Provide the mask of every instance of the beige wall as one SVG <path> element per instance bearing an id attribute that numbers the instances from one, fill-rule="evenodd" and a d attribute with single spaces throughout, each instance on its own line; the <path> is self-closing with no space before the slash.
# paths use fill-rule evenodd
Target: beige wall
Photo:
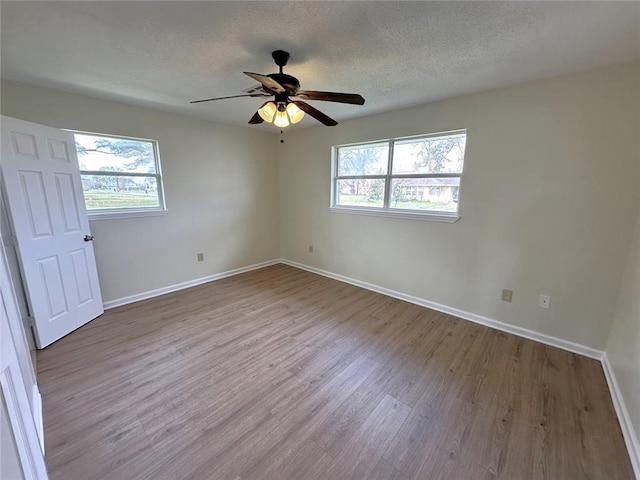
<path id="1" fill-rule="evenodd" d="M 472 95 L 344 122 L 337 128 L 315 127 L 289 134 L 279 156 L 280 186 L 281 255 L 285 258 L 435 302 L 592 347 L 604 350 L 633 227 L 633 222 L 640 202 L 638 149 L 640 64 L 634 63 Z M 460 199 L 461 220 L 454 224 L 342 214 L 329 211 L 331 145 L 460 129 L 468 129 L 467 151 Z M 552 295 L 550 311 L 535 306 L 540 293 Z M 501 288 L 514 289 L 513 303 L 500 302 Z M 314 244 L 314 254 L 308 254 L 308 244 Z"/>
<path id="2" fill-rule="evenodd" d="M 640 434 L 640 215 L 639 213 L 635 226 L 631 248 L 629 253 L 619 294 L 606 352 L 616 378 L 636 435 Z"/>
<path id="3" fill-rule="evenodd" d="M 142 108 L 3 81 L 1 114 L 55 127 L 154 139 L 159 143 L 168 213 L 164 216 L 91 222 L 103 299 L 108 301 L 276 258 L 279 253 L 277 162 L 277 139 L 275 135 L 243 128 L 202 121 Z M 204 252 L 205 262 L 196 261 L 196 252 Z"/>

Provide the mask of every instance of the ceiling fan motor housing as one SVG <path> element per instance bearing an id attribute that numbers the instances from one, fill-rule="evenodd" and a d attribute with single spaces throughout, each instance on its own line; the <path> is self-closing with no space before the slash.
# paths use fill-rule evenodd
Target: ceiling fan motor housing
<path id="1" fill-rule="evenodd" d="M 268 76 L 274 80 L 287 90 L 288 95 L 295 95 L 300 88 L 300 84 L 297 78 L 283 73 L 273 73 L 268 75 Z"/>
<path id="2" fill-rule="evenodd" d="M 294 95 L 300 89 L 300 84 L 297 78 L 283 73 L 283 67 L 287 64 L 290 57 L 290 53 L 282 50 L 277 50 L 272 52 L 272 56 L 276 64 L 279 68 L 279 73 L 274 73 L 267 75 L 286 89 L 289 95 Z"/>
<path id="3" fill-rule="evenodd" d="M 275 63 L 281 68 L 286 65 L 290 57 L 290 53 L 282 50 L 277 50 L 272 52 L 272 56 L 273 58 Z"/>

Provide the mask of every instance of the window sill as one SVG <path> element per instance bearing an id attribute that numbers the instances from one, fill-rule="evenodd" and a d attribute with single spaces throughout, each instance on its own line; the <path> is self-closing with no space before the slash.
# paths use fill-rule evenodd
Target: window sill
<path id="1" fill-rule="evenodd" d="M 118 219 L 122 219 L 146 217 L 162 216 L 166 214 L 168 210 L 164 209 L 162 210 L 140 210 L 118 211 L 91 212 L 87 212 L 89 221 L 113 220 Z"/>
<path id="2" fill-rule="evenodd" d="M 332 206 L 334 207 L 330 207 L 330 211 L 338 213 L 373 216 L 386 217 L 391 217 L 407 219 L 431 221 L 450 223 L 456 223 L 461 217 L 457 214 L 431 213 L 426 213 L 404 210 L 374 209 L 339 207 Z"/>

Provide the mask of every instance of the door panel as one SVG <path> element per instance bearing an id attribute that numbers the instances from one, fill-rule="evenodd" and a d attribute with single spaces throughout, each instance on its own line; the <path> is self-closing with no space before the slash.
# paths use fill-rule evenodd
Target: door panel
<path id="1" fill-rule="evenodd" d="M 52 160 L 62 161 L 70 164 L 71 160 L 69 153 L 68 146 L 66 142 L 55 139 L 50 139 L 49 137 L 48 141 L 49 151 L 49 155 Z"/>
<path id="2" fill-rule="evenodd" d="M 103 309 L 92 243 L 84 240 L 85 235 L 90 235 L 89 222 L 86 214 L 73 133 L 2 116 L 2 152 L 1 165 L 8 206 L 18 241 L 18 250 L 31 312 L 34 319 L 38 347 L 42 348 L 103 313 Z"/>
<path id="3" fill-rule="evenodd" d="M 18 158 L 39 159 L 36 138 L 34 135 L 17 132 L 11 132 L 10 143 L 12 149 L 12 153 Z"/>
<path id="4" fill-rule="evenodd" d="M 94 299 L 91 290 L 91 276 L 86 257 L 86 253 L 84 249 L 79 249 L 70 253 L 70 256 L 74 272 L 76 290 L 80 306 Z"/>
<path id="5" fill-rule="evenodd" d="M 61 315 L 68 313 L 66 298 L 67 297 L 63 283 L 62 274 L 60 266 L 59 257 L 55 255 L 50 257 L 44 258 L 36 260 L 40 267 L 41 277 L 41 287 L 48 302 L 49 312 L 46 319 L 50 321 L 54 320 Z"/>
<path id="6" fill-rule="evenodd" d="M 64 223 L 64 229 L 65 233 L 76 233 L 81 231 L 80 217 L 73 187 L 73 180 L 71 174 L 56 174 L 55 177 L 59 204 L 63 215 Z"/>
<path id="7" fill-rule="evenodd" d="M 19 173 L 21 182 L 20 183 L 28 217 L 33 237 L 50 237 L 53 233 L 49 207 L 47 201 L 44 184 L 41 172 L 29 172 L 21 171 Z"/>

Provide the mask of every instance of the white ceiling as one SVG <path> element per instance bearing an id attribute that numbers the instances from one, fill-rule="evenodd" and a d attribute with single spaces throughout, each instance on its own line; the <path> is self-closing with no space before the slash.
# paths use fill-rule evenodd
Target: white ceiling
<path id="1" fill-rule="evenodd" d="M 364 106 L 343 105 L 317 101 L 312 104 L 338 121 L 479 91 L 640 58 L 640 2 L 206 2 L 19 2 L 1 1 L 1 70 L 3 78 L 155 108 L 189 116 L 274 131 L 274 125 L 248 126 L 247 122 L 263 100 L 258 98 L 239 98 L 189 106 L 189 100 L 238 94 L 257 83 L 241 72 L 271 73 L 277 71 L 269 53 L 276 49 L 289 50 L 292 58 L 284 71 L 299 78 L 303 89 L 359 93 L 367 99 Z M 320 125 L 307 116 L 298 126 Z"/>

